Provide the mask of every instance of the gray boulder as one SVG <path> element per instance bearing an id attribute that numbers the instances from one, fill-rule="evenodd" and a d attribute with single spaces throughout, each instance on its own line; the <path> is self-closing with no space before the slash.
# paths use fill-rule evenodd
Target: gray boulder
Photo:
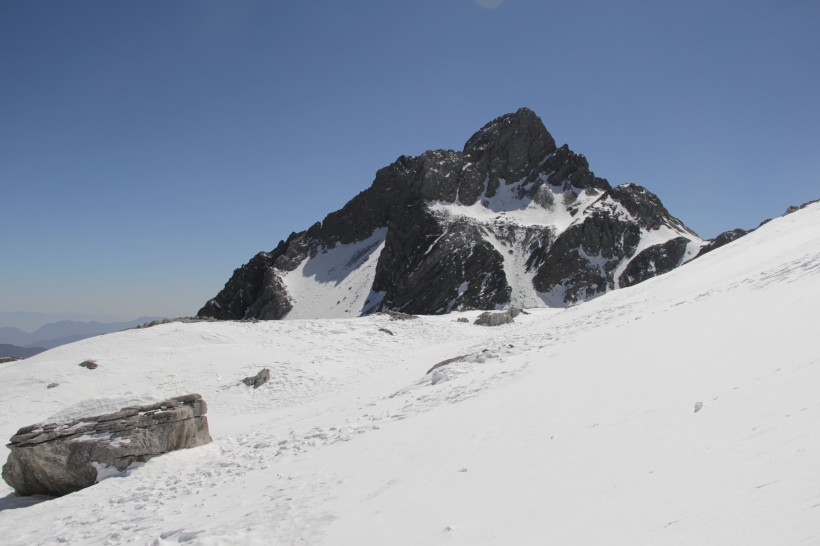
<path id="1" fill-rule="evenodd" d="M 255 389 L 268 382 L 271 378 L 271 372 L 269 368 L 265 368 L 254 376 L 246 377 L 241 381 L 247 386 L 252 387 Z"/>
<path id="2" fill-rule="evenodd" d="M 388 315 L 392 321 L 401 320 L 412 320 L 418 318 L 414 315 L 400 312 L 393 311 L 388 309 L 383 312 Z"/>
<path id="3" fill-rule="evenodd" d="M 490 326 L 497 326 L 514 322 L 514 318 L 523 312 L 522 309 L 516 307 L 512 307 L 502 312 L 485 312 L 479 315 L 477 319 L 474 322 L 475 325 Z"/>
<path id="4" fill-rule="evenodd" d="M 206 415 L 207 407 L 199 394 L 188 394 L 149 405 L 129 406 L 111 414 L 80 418 L 63 423 L 37 424 L 22 428 L 10 440 L 9 447 L 11 454 L 2 469 L 2 478 L 20 495 L 41 494 L 55 496 L 65 495 L 92 485 L 109 475 L 126 469 L 135 462 L 143 462 L 170 451 L 203 445 L 211 442 Z"/>

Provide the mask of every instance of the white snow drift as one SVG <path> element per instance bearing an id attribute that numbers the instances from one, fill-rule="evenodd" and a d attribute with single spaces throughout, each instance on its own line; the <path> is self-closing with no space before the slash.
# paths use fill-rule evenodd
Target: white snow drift
<path id="1" fill-rule="evenodd" d="M 172 324 L 108 335 L 60 347 L 24 361 L 0 366 L 0 436 L 8 438 L 21 426 L 57 416 L 72 417 L 187 392 L 201 392 L 208 403 L 213 444 L 169 454 L 75 494 L 41 503 L 15 497 L 7 487 L 0 490 L 0 524 L 4 544 L 503 544 L 807 544 L 820 542 L 820 396 L 817 307 L 820 302 L 820 204 L 763 225 L 751 234 L 663 276 L 568 309 L 536 309 L 505 326 L 490 328 L 455 321 L 474 312 L 393 322 L 384 314 L 362 318 L 249 323 Z M 253 391 L 239 382 L 264 366 L 272 369 L 271 382 Z M 434 363 L 456 356 L 464 357 L 425 376 Z M 100 362 L 96 371 L 77 366 L 88 357 Z"/>

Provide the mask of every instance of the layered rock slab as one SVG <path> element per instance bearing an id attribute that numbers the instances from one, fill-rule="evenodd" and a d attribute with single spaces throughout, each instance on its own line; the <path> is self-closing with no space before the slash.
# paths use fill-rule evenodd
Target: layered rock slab
<path id="1" fill-rule="evenodd" d="M 110 414 L 86 417 L 60 423 L 37 424 L 21 428 L 10 440 L 9 447 L 11 454 L 2 469 L 2 477 L 20 496 L 37 494 L 60 496 L 91 486 L 109 474 L 124 470 L 136 462 L 144 462 L 159 455 L 175 450 L 200 446 L 211 442 L 206 415 L 207 406 L 200 394 L 187 394 L 152 404 L 129 406 Z"/>

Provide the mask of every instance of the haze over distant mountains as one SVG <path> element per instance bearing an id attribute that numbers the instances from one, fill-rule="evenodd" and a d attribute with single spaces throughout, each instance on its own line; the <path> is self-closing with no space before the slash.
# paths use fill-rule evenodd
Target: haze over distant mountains
<path id="1" fill-rule="evenodd" d="M 77 312 L 42 312 L 22 311 L 18 310 L 13 312 L 0 311 L 0 328 L 5 327 L 12 327 L 17 328 L 26 332 L 32 332 L 45 325 L 62 321 L 93 322 L 109 323 L 126 322 L 131 318 L 127 316 L 116 316 L 105 314 L 100 314 Z"/>
<path id="2" fill-rule="evenodd" d="M 129 321 L 108 322 L 90 321 L 62 320 L 44 324 L 32 332 L 27 332 L 17 327 L 7 326 L 0 327 L 0 356 L 31 356 L 31 351 L 24 350 L 34 348 L 47 349 L 95 336 L 134 327 L 162 317 L 145 316 Z M 10 315 L 18 315 L 33 322 L 38 317 L 49 316 L 37 313 L 21 313 L 2 313 L 3 319 L 7 320 Z"/>
<path id="3" fill-rule="evenodd" d="M 27 348 L 9 344 L 0 344 L 0 359 L 6 358 L 17 359 L 22 359 L 30 357 L 45 351 L 46 349 L 39 347 L 35 347 Z"/>

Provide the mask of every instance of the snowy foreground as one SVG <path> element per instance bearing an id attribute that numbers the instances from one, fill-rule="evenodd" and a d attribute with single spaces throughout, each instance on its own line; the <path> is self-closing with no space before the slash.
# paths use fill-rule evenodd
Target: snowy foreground
<path id="1" fill-rule="evenodd" d="M 208 403 L 213 444 L 167 455 L 80 492 L 46 502 L 17 498 L 0 484 L 0 526 L 3 544 L 418 544 L 818 544 L 820 534 L 820 204 L 766 224 L 754 233 L 668 274 L 566 310 L 537 309 L 506 326 L 490 328 L 455 321 L 459 317 L 475 318 L 475 312 L 395 322 L 383 315 L 352 319 L 243 323 L 172 324 L 102 336 L 54 349 L 22 362 L 0 365 L 0 437 L 9 438 L 18 427 L 47 419 L 106 411 L 133 402 L 199 391 Z M 255 391 L 238 383 L 263 367 L 272 368 L 273 381 Z M 438 361 L 461 355 L 467 358 L 425 374 Z M 93 372 L 77 365 L 91 357 L 101 364 Z"/>

